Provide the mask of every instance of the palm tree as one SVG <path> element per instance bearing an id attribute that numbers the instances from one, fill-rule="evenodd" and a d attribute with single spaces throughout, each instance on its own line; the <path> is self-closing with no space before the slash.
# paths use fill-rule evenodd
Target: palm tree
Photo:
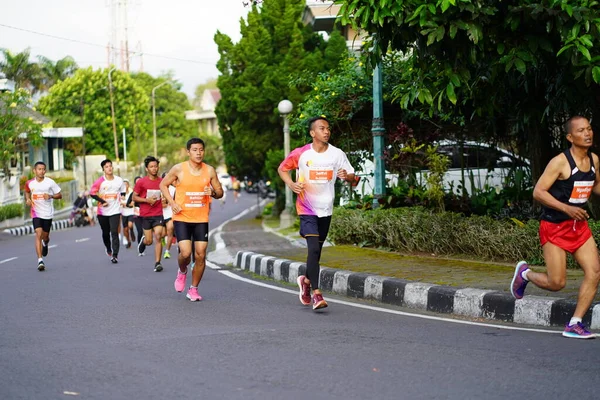
<path id="1" fill-rule="evenodd" d="M 41 83 L 40 90 L 47 90 L 52 86 L 60 81 L 64 80 L 69 77 L 71 77 L 78 68 L 78 66 L 73 57 L 67 56 L 55 62 L 44 56 L 38 56 L 39 66 L 41 73 Z"/>
<path id="2" fill-rule="evenodd" d="M 0 61 L 0 73 L 4 75 L 4 77 L 15 82 L 16 87 L 28 89 L 33 93 L 37 92 L 40 88 L 41 80 L 41 72 L 38 64 L 30 62 L 30 49 L 28 48 L 21 52 L 14 54 L 9 49 L 0 49 L 0 53 L 2 53 L 4 60 Z"/>

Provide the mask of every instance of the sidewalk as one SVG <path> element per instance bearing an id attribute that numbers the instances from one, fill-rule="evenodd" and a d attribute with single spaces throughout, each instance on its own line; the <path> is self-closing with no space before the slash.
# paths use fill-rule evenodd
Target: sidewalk
<path id="1" fill-rule="evenodd" d="M 508 291 L 514 270 L 514 265 L 507 265 L 431 257 L 405 256 L 401 254 L 351 246 L 332 246 L 322 249 L 320 285 L 323 290 L 356 298 L 363 298 L 388 304 L 442 313 L 450 313 L 473 318 L 481 318 L 544 326 L 563 326 L 573 314 L 578 289 L 584 274 L 579 270 L 568 270 L 567 288 L 554 294 L 529 285 L 523 299 L 515 300 Z M 287 238 L 275 233 L 252 215 L 248 215 L 243 218 L 226 224 L 221 233 L 229 257 L 214 261 L 223 264 L 230 263 L 234 256 L 233 266 L 273 279 L 291 283 L 295 286 L 297 276 L 305 273 L 306 250 L 294 236 Z M 600 304 L 596 304 L 587 312 L 584 322 L 593 329 L 600 329 Z M 544 268 L 533 268 L 538 271 Z"/>

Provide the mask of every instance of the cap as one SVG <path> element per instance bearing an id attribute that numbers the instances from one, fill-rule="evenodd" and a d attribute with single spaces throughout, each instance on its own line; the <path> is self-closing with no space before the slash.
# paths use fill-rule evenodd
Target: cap
<path id="1" fill-rule="evenodd" d="M 129 180 L 126 178 L 122 180 L 125 182 L 128 182 L 129 184 Z"/>

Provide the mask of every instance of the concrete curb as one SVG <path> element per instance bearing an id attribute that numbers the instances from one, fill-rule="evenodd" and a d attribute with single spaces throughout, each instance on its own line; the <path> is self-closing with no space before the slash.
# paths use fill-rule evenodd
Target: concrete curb
<path id="1" fill-rule="evenodd" d="M 6 229 L 2 232 L 9 234 L 17 236 L 32 234 L 34 233 L 33 225 L 27 225 L 23 226 Z M 65 219 L 61 220 L 57 220 L 52 222 L 52 230 L 59 230 L 68 228 L 74 226 L 73 222 L 69 221 L 69 219 Z"/>
<path id="2" fill-rule="evenodd" d="M 575 309 L 576 301 L 558 298 L 534 296 L 527 296 L 517 301 L 508 293 L 470 288 L 461 288 L 417 282 L 322 267 L 320 274 L 320 286 L 322 290 L 349 297 L 366 299 L 392 305 L 440 313 L 459 315 L 474 318 L 482 318 L 530 325 L 547 326 L 564 326 L 569 320 Z M 234 263 L 235 267 L 276 280 L 295 284 L 298 276 L 305 274 L 306 264 L 246 251 L 239 251 L 236 255 Z M 592 305 L 582 321 L 592 329 L 600 329 L 600 303 Z"/>

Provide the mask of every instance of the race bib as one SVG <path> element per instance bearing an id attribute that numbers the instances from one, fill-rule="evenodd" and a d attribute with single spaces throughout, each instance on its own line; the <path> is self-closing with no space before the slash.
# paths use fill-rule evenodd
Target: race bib
<path id="1" fill-rule="evenodd" d="M 187 208 L 198 208 L 205 207 L 207 203 L 207 197 L 204 192 L 185 192 L 185 196 L 184 205 Z"/>
<path id="2" fill-rule="evenodd" d="M 44 200 L 44 194 L 42 193 L 32 193 L 32 200 L 35 201 L 39 201 Z"/>
<path id="3" fill-rule="evenodd" d="M 148 191 L 147 189 L 146 197 L 147 199 L 151 198 L 155 198 L 160 199 L 161 197 L 161 191 L 159 190 L 153 189 L 149 189 Z"/>
<path id="4" fill-rule="evenodd" d="M 315 184 L 326 183 L 332 180 L 334 175 L 333 172 L 333 168 L 329 167 L 311 167 L 309 170 L 309 182 Z"/>
<path id="5" fill-rule="evenodd" d="M 591 195 L 594 183 L 594 181 L 575 181 L 574 184 L 573 190 L 570 197 L 569 202 L 575 204 L 579 204 L 587 202 Z"/>
<path id="6" fill-rule="evenodd" d="M 105 200 L 108 201 L 115 201 L 117 198 L 117 194 L 105 194 L 101 197 Z"/>

